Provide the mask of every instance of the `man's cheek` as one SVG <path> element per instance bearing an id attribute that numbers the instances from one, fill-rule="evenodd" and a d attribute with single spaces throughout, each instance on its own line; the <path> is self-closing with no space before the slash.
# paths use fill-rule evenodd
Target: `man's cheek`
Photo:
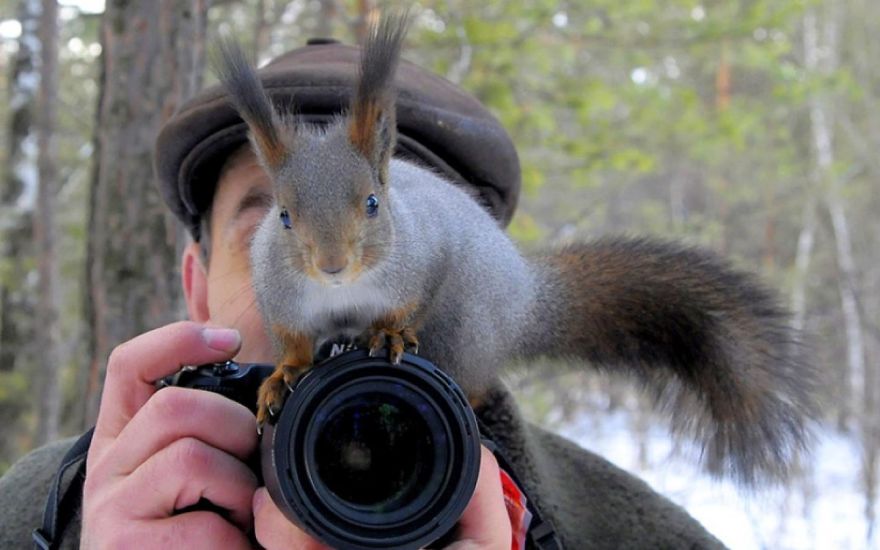
<path id="1" fill-rule="evenodd" d="M 266 332 L 263 328 L 262 320 L 257 314 L 255 319 L 252 314 L 242 320 L 237 328 L 242 332 L 242 337 L 243 341 L 241 350 L 237 356 L 237 360 L 243 362 L 251 362 L 272 363 L 274 355 L 271 343 Z M 253 312 L 256 312 L 257 308 L 256 303 L 252 308 Z"/>
<path id="2" fill-rule="evenodd" d="M 242 336 L 242 348 L 236 357 L 238 361 L 252 362 L 271 362 L 273 356 L 271 343 L 263 326 L 263 322 L 249 278 L 241 277 L 217 277 L 217 279 L 209 283 L 209 303 L 210 323 L 214 325 L 238 329 Z"/>

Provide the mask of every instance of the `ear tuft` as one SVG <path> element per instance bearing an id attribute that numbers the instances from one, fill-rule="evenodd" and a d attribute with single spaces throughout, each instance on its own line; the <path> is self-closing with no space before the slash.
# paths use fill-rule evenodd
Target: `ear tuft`
<path id="1" fill-rule="evenodd" d="M 391 15 L 383 17 L 378 24 L 371 28 L 369 37 L 362 50 L 360 70 L 357 87 L 352 104 L 348 128 L 350 140 L 356 149 L 368 159 L 381 174 L 385 172 L 396 142 L 395 92 L 393 82 L 400 53 L 408 25 L 407 12 L 399 15 Z"/>
<path id="2" fill-rule="evenodd" d="M 269 168 L 278 168 L 283 162 L 287 152 L 280 135 L 280 121 L 255 71 L 239 44 L 230 40 L 219 41 L 220 58 L 214 63 L 219 79 L 229 95 L 231 101 L 250 129 L 250 136 L 259 156 Z"/>

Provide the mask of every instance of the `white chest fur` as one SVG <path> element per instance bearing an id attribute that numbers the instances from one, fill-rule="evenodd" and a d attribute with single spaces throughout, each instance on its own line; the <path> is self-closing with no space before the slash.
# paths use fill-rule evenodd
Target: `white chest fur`
<path id="1" fill-rule="evenodd" d="M 365 276 L 351 283 L 335 286 L 331 286 L 312 281 L 305 281 L 299 309 L 307 331 L 320 338 L 343 334 L 354 336 L 366 329 L 372 321 L 398 306 L 395 298 L 386 286 L 377 284 L 373 277 Z"/>

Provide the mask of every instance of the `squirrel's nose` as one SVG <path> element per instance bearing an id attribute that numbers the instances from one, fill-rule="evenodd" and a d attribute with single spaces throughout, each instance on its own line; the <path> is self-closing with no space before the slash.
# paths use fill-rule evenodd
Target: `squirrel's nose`
<path id="1" fill-rule="evenodd" d="M 323 258 L 318 261 L 318 268 L 327 275 L 334 275 L 340 273 L 347 267 L 347 259 L 343 256 L 338 257 Z"/>

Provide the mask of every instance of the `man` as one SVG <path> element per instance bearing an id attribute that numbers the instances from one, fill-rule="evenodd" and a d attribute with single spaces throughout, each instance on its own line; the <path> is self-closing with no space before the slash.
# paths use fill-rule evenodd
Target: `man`
<path id="1" fill-rule="evenodd" d="M 234 358 L 247 362 L 271 362 L 273 352 L 258 313 L 250 283 L 249 239 L 271 200 L 269 182 L 246 143 L 243 125 L 217 88 L 201 93 L 168 122 L 157 141 L 156 162 L 162 196 L 195 237 L 182 257 L 182 280 L 190 321 L 164 326 L 118 346 L 109 358 L 103 398 L 88 458 L 81 516 L 63 534 L 64 547 L 109 548 L 125 547 L 250 548 L 249 533 L 265 548 L 317 548 L 322 546 L 284 518 L 244 462 L 257 446 L 255 419 L 247 409 L 217 394 L 174 387 L 157 393 L 152 382 L 188 364 L 201 364 Z M 661 497 L 643 483 L 596 456 L 522 421 L 508 392 L 499 383 L 476 412 L 501 448 L 507 453 L 528 494 L 544 516 L 552 521 L 565 547 L 713 547 L 721 545 L 680 508 Z M 500 125 L 478 102 L 443 79 L 405 62 L 398 70 L 399 155 L 430 165 L 456 183 L 474 188 L 478 198 L 503 225 L 512 215 L 520 183 L 515 150 Z M 279 105 L 294 103 L 296 114 L 311 122 L 326 120 L 346 105 L 359 60 L 357 50 L 333 43 L 316 42 L 278 58 L 260 71 L 265 88 Z M 21 547 L 39 522 L 49 484 L 69 441 L 36 451 L 18 462 L 0 482 L 0 547 Z M 485 448 L 476 491 L 462 518 L 452 548 L 510 548 L 513 531 L 505 503 L 498 464 Z M 215 511 L 191 508 L 202 499 L 212 502 Z"/>

